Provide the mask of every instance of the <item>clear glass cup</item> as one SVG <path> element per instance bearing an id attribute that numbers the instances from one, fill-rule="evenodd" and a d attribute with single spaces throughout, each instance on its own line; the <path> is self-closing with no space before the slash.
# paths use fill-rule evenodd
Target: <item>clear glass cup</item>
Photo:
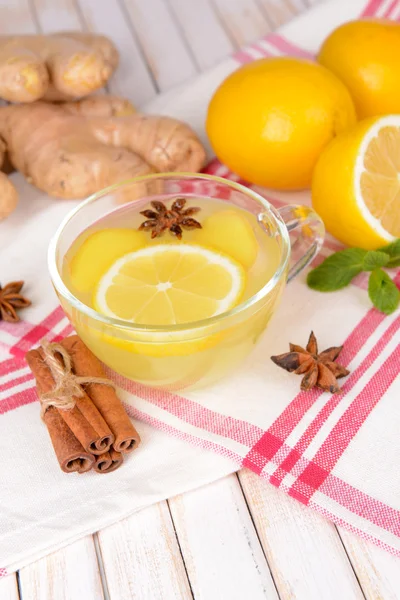
<path id="1" fill-rule="evenodd" d="M 52 281 L 64 310 L 78 334 L 90 349 L 109 367 L 124 376 L 147 385 L 172 390 L 204 386 L 235 370 L 255 346 L 274 312 L 287 282 L 299 273 L 316 255 L 323 242 L 324 228 L 322 221 L 313 210 L 305 206 L 290 205 L 277 210 L 261 195 L 235 182 L 204 174 L 169 173 L 150 175 L 126 181 L 108 188 L 90 197 L 69 214 L 61 224 L 49 247 L 49 268 Z M 274 275 L 263 281 L 258 292 L 229 311 L 207 319 L 182 325 L 164 326 L 146 326 L 104 316 L 77 299 L 66 286 L 62 277 L 63 260 L 72 243 L 91 225 L 128 203 L 147 203 L 156 198 L 167 202 L 178 195 L 189 199 L 201 197 L 216 198 L 245 209 L 256 216 L 265 235 L 274 237 L 279 245 L 279 264 Z"/>

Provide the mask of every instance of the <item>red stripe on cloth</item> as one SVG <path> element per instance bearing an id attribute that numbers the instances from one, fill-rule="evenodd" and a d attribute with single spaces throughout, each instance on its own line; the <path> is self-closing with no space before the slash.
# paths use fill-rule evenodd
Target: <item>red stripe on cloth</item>
<path id="1" fill-rule="evenodd" d="M 351 512 L 388 531 L 399 537 L 400 537 L 400 511 L 395 509 L 381 501 L 365 493 L 332 474 L 330 474 L 321 486 L 319 491 L 332 499 Z"/>
<path id="2" fill-rule="evenodd" d="M 245 64 L 254 61 L 253 57 L 249 54 L 243 49 L 238 51 L 233 55 L 234 59 L 241 64 Z"/>
<path id="3" fill-rule="evenodd" d="M 393 0 L 383 15 L 384 18 L 390 18 L 390 16 L 394 9 L 398 4 L 398 0 Z"/>
<path id="4" fill-rule="evenodd" d="M 25 334 L 14 346 L 10 348 L 10 352 L 15 355 L 22 358 L 29 350 L 49 333 L 65 316 L 65 314 L 61 306 L 59 306 L 49 314 L 42 322 L 32 327 L 32 329 Z"/>
<path id="5" fill-rule="evenodd" d="M 400 538 L 400 511 L 369 495 L 330 473 L 320 487 L 319 492 L 330 498 L 347 510 L 361 517 L 379 527 Z M 308 493 L 314 494 L 314 488 L 308 484 L 302 482 L 295 492 L 286 486 L 280 486 L 287 493 L 304 504 L 309 505 L 307 498 Z M 313 461 L 309 461 L 309 465 L 314 466 Z"/>
<path id="6" fill-rule="evenodd" d="M 141 412 L 129 405 L 124 405 L 130 415 L 145 421 L 154 426 L 189 442 L 205 449 L 211 450 L 227 457 L 240 464 L 241 457 L 223 446 L 210 441 L 192 436 L 181 431 Z M 343 488 L 344 482 L 329 473 L 326 483 L 331 491 L 330 494 L 337 502 L 341 503 L 341 499 L 334 496 L 335 491 Z M 358 490 L 355 490 L 346 483 L 347 497 L 355 497 L 354 494 L 357 493 L 360 502 L 368 507 L 369 497 Z M 32 394 L 29 402 L 23 402 L 26 404 L 36 400 L 36 394 Z M 262 477 L 268 477 L 267 473 L 262 473 Z M 309 461 L 303 458 L 305 463 L 309 465 Z M 321 507 L 316 506 L 317 510 L 321 510 Z M 372 541 L 379 541 L 372 537 Z M 390 507 L 385 507 L 385 509 L 390 509 Z M 33 392 L 34 388 L 29 391 Z"/>
<path id="7" fill-rule="evenodd" d="M 369 534 L 355 527 L 332 513 L 318 503 L 316 502 L 310 501 L 308 505 L 309 507 L 318 512 L 327 519 L 335 523 L 339 526 L 353 533 L 362 539 L 373 543 L 377 546 L 383 549 L 393 555 L 400 557 L 400 550 L 388 545 L 380 540 Z"/>
<path id="8" fill-rule="evenodd" d="M 30 322 L 22 320 L 16 323 L 11 323 L 4 321 L 0 321 L 0 331 L 3 331 L 12 336 L 18 338 L 20 338 L 30 331 L 35 325 L 30 323 Z"/>
<path id="9" fill-rule="evenodd" d="M 298 57 L 309 58 L 307 59 L 314 58 L 314 55 L 310 52 L 296 45 L 285 38 L 281 35 L 274 33 L 275 34 L 270 34 L 264 38 L 266 42 L 272 45 L 277 49 L 283 54 L 287 54 Z"/>
<path id="10" fill-rule="evenodd" d="M 331 498 L 339 505 L 384 529 L 396 535 L 400 535 L 400 512 L 390 506 L 352 486 L 330 472 L 328 476 L 318 492 Z M 289 494 L 291 488 L 283 482 L 280 486 L 265 470 L 261 474 L 262 477 L 269 480 L 272 484 Z M 309 503 L 305 502 L 304 495 L 293 496 L 301 502 L 313 507 L 318 506 L 317 510 L 321 510 L 321 506 L 317 504 L 317 500 L 311 499 Z M 303 469 L 314 462 L 307 459 L 303 456 L 300 460 Z M 379 545 L 377 538 L 371 537 L 370 539 Z M 303 488 L 313 489 L 304 483 Z M 276 463 L 276 455 L 272 460 Z M 336 518 L 331 519 L 337 522 Z M 286 445 L 286 450 L 290 449 Z"/>
<path id="11" fill-rule="evenodd" d="M 262 429 L 245 421 L 213 411 L 193 401 L 181 396 L 166 391 L 148 387 L 129 380 L 117 374 L 113 374 L 113 381 L 121 388 L 151 403 L 184 421 L 196 427 L 202 428 L 211 433 L 233 440 L 250 447 L 259 439 L 263 432 Z"/>
<path id="12" fill-rule="evenodd" d="M 368 285 L 369 281 L 370 273 L 363 272 L 358 275 L 352 280 L 351 284 L 356 286 L 357 287 L 366 291 L 368 290 Z"/>
<path id="13" fill-rule="evenodd" d="M 226 175 L 223 175 L 224 178 L 235 182 L 246 187 L 250 187 L 250 183 L 236 174 L 229 171 L 228 172 Z"/>
<path id="14" fill-rule="evenodd" d="M 202 169 L 202 173 L 206 174 L 215 175 L 215 173 L 219 170 L 221 166 L 221 162 L 215 157 Z"/>
<path id="15" fill-rule="evenodd" d="M 336 394 L 331 396 L 327 402 L 302 435 L 289 454 L 284 459 L 274 474 L 270 477 L 274 479 L 274 484 L 279 486 L 284 478 L 293 468 L 302 455 L 335 408 L 342 400 L 343 394 Z M 375 361 L 396 333 L 400 328 L 400 317 L 398 317 L 385 332 L 362 362 L 357 370 L 350 375 L 342 387 L 344 395 L 349 392 Z"/>
<path id="16" fill-rule="evenodd" d="M 382 4 L 384 0 L 370 0 L 360 15 L 360 17 L 363 17 L 374 16 Z"/>
<path id="17" fill-rule="evenodd" d="M 37 399 L 36 387 L 32 387 L 12 395 L 5 399 L 0 402 L 0 415 L 8 412 L 15 409 L 31 403 L 38 400 Z"/>
<path id="18" fill-rule="evenodd" d="M 354 488 L 330 473 L 324 485 L 327 486 L 327 495 L 334 499 L 347 508 L 351 509 L 351 504 L 345 500 L 357 497 L 359 506 L 364 508 L 359 515 L 371 521 L 376 515 L 376 520 L 379 524 L 379 514 L 386 516 L 380 521 L 381 525 L 390 521 L 392 524 L 394 519 L 400 522 L 399 515 L 397 511 L 373 498 Z M 241 457 L 236 454 L 225 447 L 210 441 L 190 435 L 164 423 L 129 405 L 125 404 L 125 408 L 130 416 L 144 421 L 153 426 L 190 443 L 207 450 L 211 450 L 232 460 L 240 464 Z M 386 545 L 375 537 L 355 528 L 347 522 L 341 520 L 335 515 L 330 514 L 319 504 L 311 499 L 309 506 L 328 517 L 333 521 L 344 527 L 357 533 L 362 537 L 396 554 L 398 552 L 392 547 Z M 343 491 L 343 505 L 341 501 L 339 490 Z M 262 472 L 262 477 L 268 479 L 268 473 Z M 285 486 L 281 488 L 288 492 L 290 489 Z M 307 464 L 310 462 L 305 459 Z"/>
<path id="19" fill-rule="evenodd" d="M 0 350 L 4 350 L 4 352 L 8 354 L 9 350 L 9 344 L 6 344 L 4 341 L 3 343 L 0 339 Z"/>
<path id="20" fill-rule="evenodd" d="M 10 389 L 16 386 L 33 379 L 34 378 L 32 373 L 28 373 L 23 375 L 12 380 L 8 381 L 3 384 L 0 385 L 0 392 L 2 392 L 8 389 Z"/>
<path id="21" fill-rule="evenodd" d="M 314 403 L 320 396 L 323 392 L 316 389 L 306 392 L 301 392 L 297 395 L 256 444 L 249 452 L 244 461 L 244 466 L 252 467 L 254 459 L 254 465 L 257 469 L 260 472 L 277 451 Z M 375 309 L 371 309 L 364 317 L 349 336 L 345 342 L 341 355 L 341 364 L 347 366 L 353 360 L 370 336 L 376 329 L 386 316 Z"/>
<path id="22" fill-rule="evenodd" d="M 374 498 L 345 482 L 330 472 L 327 478 L 319 491 L 331 498 L 337 503 L 352 512 L 352 503 L 356 498 L 360 516 L 381 527 L 396 534 L 400 525 L 400 512 Z M 269 480 L 272 484 L 290 494 L 291 487 L 284 483 L 278 484 L 275 478 L 264 470 L 260 475 L 264 478 Z M 298 464 L 295 469 L 299 476 L 306 467 L 314 464 L 313 461 L 302 456 Z M 305 493 L 293 496 L 302 503 L 307 504 Z M 304 490 L 314 490 L 311 486 L 303 483 L 301 485 Z M 271 460 L 272 463 L 279 464 L 277 460 L 278 452 Z M 290 452 L 291 448 L 284 444 L 286 455 Z"/>
<path id="23" fill-rule="evenodd" d="M 54 337 L 53 342 L 58 342 L 62 340 L 64 338 L 74 333 L 74 329 L 72 325 L 68 323 L 65 328 L 61 330 L 59 334 Z"/>
<path id="24" fill-rule="evenodd" d="M 128 404 L 124 403 L 125 409 L 129 416 L 145 422 L 152 426 L 178 438 L 188 442 L 196 446 L 207 450 L 211 450 L 218 454 L 222 455 L 240 465 L 242 457 L 224 446 L 218 444 L 211 441 L 196 437 L 175 428 L 147 414 Z"/>
<path id="25" fill-rule="evenodd" d="M 261 57 L 269 57 L 273 54 L 270 51 L 259 43 L 253 43 L 251 47 L 261 54 Z"/>
<path id="26" fill-rule="evenodd" d="M 369 496 L 347 484 L 338 478 L 330 474 L 324 486 L 329 486 L 327 495 L 335 499 L 338 495 L 344 500 L 348 499 L 350 501 L 342 504 L 351 510 L 351 499 L 357 498 L 357 502 L 360 509 L 360 516 L 364 517 L 371 522 L 376 521 L 389 531 L 397 531 L 396 523 L 400 523 L 399 513 L 390 507 Z M 190 435 L 164 423 L 129 405 L 124 406 L 131 417 L 139 419 L 178 438 L 207 450 L 211 450 L 240 464 L 241 457 L 221 445 Z M 355 532 L 362 537 L 395 554 L 400 554 L 396 549 L 385 544 L 373 536 L 365 533 L 330 513 L 318 503 L 311 500 L 309 506 L 343 527 Z M 390 529 L 382 524 L 395 522 L 395 527 Z M 262 473 L 263 478 L 269 479 L 267 473 Z M 286 492 L 289 488 L 283 488 Z M 339 497 L 338 502 L 341 503 Z"/>
<path id="27" fill-rule="evenodd" d="M 25 366 L 26 366 L 26 363 L 22 360 L 14 358 L 10 358 L 0 362 L 0 376 L 3 376 L 19 370 Z"/>
<path id="28" fill-rule="evenodd" d="M 365 421 L 368 416 L 399 374 L 400 354 L 400 344 L 387 359 L 354 400 L 330 432 L 328 437 L 321 446 L 310 464 L 305 469 L 296 481 L 291 487 L 290 494 L 306 504 L 314 493 L 320 488 L 347 447 Z M 302 484 L 306 484 L 306 488 Z"/>

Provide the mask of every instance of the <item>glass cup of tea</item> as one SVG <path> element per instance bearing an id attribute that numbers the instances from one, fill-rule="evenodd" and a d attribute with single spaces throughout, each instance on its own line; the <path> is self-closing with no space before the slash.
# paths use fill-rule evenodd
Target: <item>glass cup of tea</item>
<path id="1" fill-rule="evenodd" d="M 287 282 L 307 266 L 320 249 L 324 236 L 324 226 L 317 214 L 309 207 L 292 205 L 277 210 L 260 194 L 233 181 L 202 174 L 169 173 L 150 175 L 129 180 L 100 191 L 79 205 L 62 222 L 49 247 L 49 268 L 52 281 L 63 309 L 80 337 L 99 359 L 119 374 L 146 385 L 170 390 L 203 387 L 237 369 L 257 343 L 275 311 Z"/>

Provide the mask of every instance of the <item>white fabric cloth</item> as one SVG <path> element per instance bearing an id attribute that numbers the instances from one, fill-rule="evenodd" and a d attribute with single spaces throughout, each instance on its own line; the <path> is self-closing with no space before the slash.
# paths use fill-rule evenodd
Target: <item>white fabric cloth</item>
<path id="1" fill-rule="evenodd" d="M 17 212 L 0 224 L 1 280 L 5 282 L 16 278 L 25 280 L 32 306 L 21 314 L 26 321 L 14 327 L 0 322 L 0 520 L 0 577 L 84 535 L 96 531 L 142 507 L 226 475 L 245 464 L 298 499 L 359 534 L 394 552 L 399 552 L 400 473 L 398 467 L 400 455 L 400 416 L 398 368 L 398 313 L 386 318 L 370 307 L 363 278 L 343 292 L 324 296 L 307 289 L 302 277 L 287 289 L 281 306 L 266 335 L 249 362 L 233 378 L 207 390 L 177 397 L 121 382 L 128 391 L 121 392 L 130 414 L 145 421 L 136 424 L 144 442 L 120 470 L 102 477 L 94 473 L 66 475 L 60 471 L 53 455 L 46 429 L 41 423 L 32 380 L 22 358 L 26 350 L 37 344 L 44 335 L 50 338 L 68 331 L 66 319 L 61 314 L 47 273 L 46 254 L 49 239 L 60 221 L 75 204 L 50 199 L 16 175 L 12 176 L 22 196 Z M 345 396 L 298 395 L 299 380 L 274 366 L 268 356 L 286 351 L 289 340 L 304 345 L 313 326 L 323 347 L 345 342 L 344 359 L 354 374 L 346 381 Z M 204 138 L 203 124 L 208 99 L 221 80 L 239 64 L 234 57 L 180 89 L 154 100 L 148 109 L 188 120 Z M 321 5 L 282 29 L 283 39 L 314 52 L 324 36 L 340 22 L 356 16 L 369 4 L 362 0 L 337 0 Z M 282 195 L 274 194 L 275 203 L 308 201 L 307 193 Z M 215 163 L 209 170 L 230 177 L 225 168 Z M 248 52 L 253 59 L 258 55 L 253 47 Z M 330 239 L 325 255 L 335 246 Z M 379 10 L 386 4 L 375 3 Z"/>

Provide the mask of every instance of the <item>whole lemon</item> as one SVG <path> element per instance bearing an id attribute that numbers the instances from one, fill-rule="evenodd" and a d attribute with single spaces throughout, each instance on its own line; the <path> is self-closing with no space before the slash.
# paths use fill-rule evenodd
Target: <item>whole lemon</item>
<path id="1" fill-rule="evenodd" d="M 318 57 L 318 62 L 328 68 L 339 77 L 348 88 L 353 98 L 359 118 L 400 112 L 400 24 L 385 20 L 364 20 L 348 22 L 339 27 L 326 39 L 321 48 Z"/>
<path id="2" fill-rule="evenodd" d="M 232 170 L 248 181 L 262 186 L 285 190 L 298 189 L 309 187 L 314 166 L 322 150 L 333 137 L 356 122 L 355 110 L 350 94 L 340 80 L 327 69 L 310 61 L 284 57 L 257 60 L 240 68 L 229 76 L 216 91 L 209 105 L 206 126 L 210 142 L 218 158 Z"/>

